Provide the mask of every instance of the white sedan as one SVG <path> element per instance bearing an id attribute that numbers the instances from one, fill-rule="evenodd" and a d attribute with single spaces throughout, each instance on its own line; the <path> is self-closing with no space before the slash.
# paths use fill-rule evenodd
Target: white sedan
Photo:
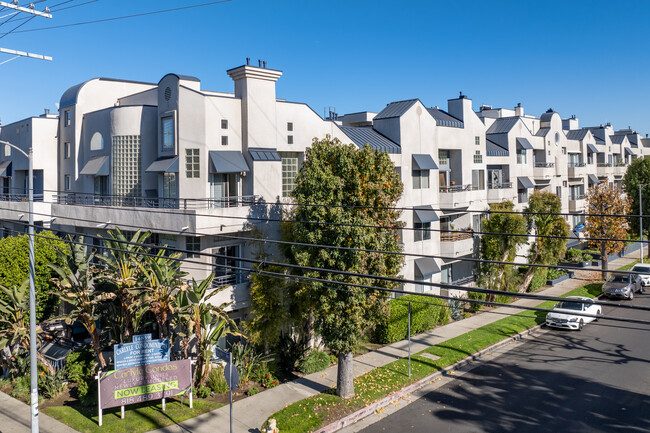
<path id="1" fill-rule="evenodd" d="M 650 265 L 646 264 L 636 264 L 632 269 L 633 272 L 638 272 L 641 279 L 641 285 L 645 287 L 650 286 Z"/>
<path id="2" fill-rule="evenodd" d="M 579 302 L 571 302 L 563 301 L 556 304 L 552 312 L 549 312 L 546 317 L 546 325 L 554 327 L 563 328 L 573 330 L 581 330 L 586 323 L 597 320 L 601 312 L 600 306 L 595 304 L 593 299 L 585 297 L 574 296 L 570 296 L 565 299 Z M 591 315 L 591 317 L 582 315 Z"/>

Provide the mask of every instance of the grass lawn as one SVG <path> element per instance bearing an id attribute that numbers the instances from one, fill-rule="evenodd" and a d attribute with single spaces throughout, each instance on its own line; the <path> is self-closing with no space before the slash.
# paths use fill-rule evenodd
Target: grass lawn
<path id="1" fill-rule="evenodd" d="M 98 418 L 97 407 L 88 407 L 78 408 L 67 406 L 61 406 L 42 408 L 43 412 L 80 432 L 123 433 L 121 432 L 136 433 L 145 432 L 180 422 L 221 407 L 224 404 L 195 398 L 193 404 L 193 409 L 189 409 L 187 397 L 181 406 L 180 398 L 177 400 L 168 398 L 166 404 L 166 412 L 162 411 L 161 401 L 125 407 L 125 420 L 120 419 L 120 407 L 103 410 L 103 427 L 98 427 Z"/>
<path id="2" fill-rule="evenodd" d="M 543 322 L 545 318 L 546 312 L 522 311 L 522 312 L 492 323 L 431 347 L 420 353 L 426 352 L 439 356 L 438 361 L 416 355 L 412 357 L 412 376 L 408 378 L 408 359 L 401 359 L 371 371 L 354 379 L 356 396 L 349 400 L 343 400 L 336 396 L 334 389 L 300 401 L 288 406 L 269 417 L 277 420 L 278 428 L 285 433 L 300 433 L 312 431 L 326 424 L 353 412 L 410 384 L 459 361 L 491 345 Z M 595 297 L 601 293 L 601 283 L 591 283 L 573 290 L 562 296 L 584 296 Z M 554 304 L 553 300 L 542 303 L 537 307 L 551 309 Z"/>

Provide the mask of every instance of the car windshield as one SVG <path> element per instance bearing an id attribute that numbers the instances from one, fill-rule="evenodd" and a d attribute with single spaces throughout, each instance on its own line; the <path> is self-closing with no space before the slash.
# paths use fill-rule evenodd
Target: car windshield
<path id="1" fill-rule="evenodd" d="M 619 283 L 627 283 L 629 277 L 626 275 L 614 275 L 611 279 L 610 281 L 612 282 Z"/>
<path id="2" fill-rule="evenodd" d="M 582 311 L 583 304 L 582 303 L 572 302 L 559 302 L 561 303 L 557 304 L 556 308 L 561 309 L 566 309 L 571 310 Z"/>
<path id="3" fill-rule="evenodd" d="M 635 266 L 633 269 L 634 271 L 644 273 L 650 273 L 650 267 L 646 266 Z"/>

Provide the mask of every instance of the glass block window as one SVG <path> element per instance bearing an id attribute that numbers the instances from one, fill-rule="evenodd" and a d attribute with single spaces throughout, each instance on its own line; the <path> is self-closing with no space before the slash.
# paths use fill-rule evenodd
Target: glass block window
<path id="1" fill-rule="evenodd" d="M 133 198 L 141 196 L 142 181 L 141 176 L 141 136 L 137 135 L 112 136 L 112 155 L 111 159 L 112 171 L 112 194 L 117 197 L 121 198 L 125 198 L 129 197 Z"/>
<path id="2" fill-rule="evenodd" d="M 170 116 L 162 118 L 162 152 L 172 152 L 175 148 L 175 129 L 174 120 L 173 116 Z"/>
<path id="3" fill-rule="evenodd" d="M 473 157 L 473 162 L 478 164 L 482 163 L 482 153 L 481 155 L 480 151 L 476 151 Z"/>
<path id="4" fill-rule="evenodd" d="M 186 254 L 188 258 L 195 258 L 199 256 L 200 249 L 200 237 L 192 236 L 188 236 L 186 239 L 186 248 L 187 252 Z"/>
<path id="5" fill-rule="evenodd" d="M 185 153 L 186 155 L 186 174 L 187 178 L 200 178 L 200 162 L 199 149 L 186 149 Z"/>
<path id="6" fill-rule="evenodd" d="M 295 188 L 296 184 L 295 180 L 298 172 L 299 160 L 299 153 L 292 152 L 281 153 L 282 165 L 282 197 L 289 197 L 291 191 Z"/>
<path id="7" fill-rule="evenodd" d="M 480 136 L 475 136 L 475 145 L 480 145 Z"/>

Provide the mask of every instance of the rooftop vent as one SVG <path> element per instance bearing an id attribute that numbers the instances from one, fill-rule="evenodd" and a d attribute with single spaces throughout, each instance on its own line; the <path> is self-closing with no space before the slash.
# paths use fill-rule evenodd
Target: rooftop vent
<path id="1" fill-rule="evenodd" d="M 545 112 L 548 113 L 552 113 L 555 111 L 551 108 L 550 108 Z"/>

